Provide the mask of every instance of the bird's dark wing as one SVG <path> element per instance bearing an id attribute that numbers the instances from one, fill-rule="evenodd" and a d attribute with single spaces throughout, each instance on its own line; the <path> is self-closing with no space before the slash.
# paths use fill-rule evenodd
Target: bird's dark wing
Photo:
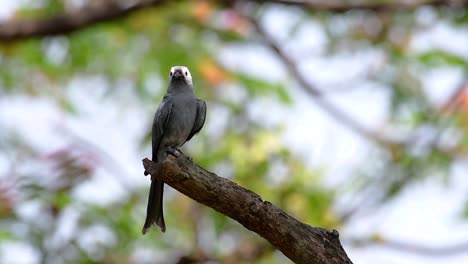
<path id="1" fill-rule="evenodd" d="M 206 114 L 206 105 L 205 101 L 198 99 L 197 100 L 197 110 L 195 122 L 191 132 L 190 133 L 187 139 L 188 142 L 195 134 L 196 134 L 201 130 L 205 122 Z"/>
<path id="2" fill-rule="evenodd" d="M 153 123 L 152 134 L 152 161 L 158 162 L 157 158 L 157 154 L 161 140 L 162 140 L 167 122 L 170 117 L 173 105 L 172 101 L 169 96 L 165 96 L 162 101 L 155 115 Z"/>

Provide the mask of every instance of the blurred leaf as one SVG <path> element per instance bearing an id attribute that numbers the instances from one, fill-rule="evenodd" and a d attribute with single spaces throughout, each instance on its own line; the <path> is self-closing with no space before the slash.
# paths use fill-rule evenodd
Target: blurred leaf
<path id="1" fill-rule="evenodd" d="M 257 96 L 262 96 L 273 95 L 282 102 L 288 104 L 292 103 L 292 100 L 288 93 L 287 87 L 285 85 L 278 83 L 274 83 L 251 77 L 247 75 L 243 74 L 236 74 L 236 78 L 252 95 Z"/>
<path id="2" fill-rule="evenodd" d="M 462 67 L 466 67 L 468 62 L 463 58 L 447 51 L 441 50 L 432 50 L 425 52 L 418 55 L 418 59 L 424 64 L 428 66 L 435 67 L 445 66 Z"/>
<path id="3" fill-rule="evenodd" d="M 246 105 L 260 98 L 272 99 L 279 104 L 291 104 L 293 100 L 290 93 L 292 81 L 271 81 L 269 76 L 251 76 L 223 61 L 220 52 L 224 46 L 234 44 L 246 48 L 258 39 L 249 24 L 230 7 L 210 1 L 174 1 L 160 6 L 150 7 L 114 21 L 99 23 L 65 36 L 20 41 L 12 44 L 0 43 L 0 96 L 6 100 L 27 98 L 27 106 L 21 115 L 31 115 L 28 102 L 35 99 L 51 101 L 63 109 L 58 113 L 60 125 L 79 124 L 89 116 L 81 116 L 82 105 L 76 104 L 75 91 L 84 93 L 79 102 L 88 105 L 88 100 L 103 102 L 102 112 L 91 114 L 92 118 L 109 118 L 117 107 L 117 124 L 128 112 L 145 111 L 137 121 L 142 131 L 131 131 L 131 140 L 140 140 L 144 148 L 141 153 L 149 151 L 152 116 L 166 89 L 168 70 L 175 64 L 188 66 L 192 70 L 197 95 L 208 101 L 210 111 L 206 128 L 187 146 L 197 163 L 252 190 L 305 222 L 328 228 L 339 226 L 335 203 L 343 196 L 359 196 L 366 187 L 374 187 L 378 197 L 368 197 L 370 203 L 386 202 L 413 184 L 430 177 L 439 177 L 447 181 L 455 158 L 429 147 L 413 148 L 412 143 L 364 155 L 357 171 L 346 172 L 359 178 L 342 188 L 352 192 L 344 193 L 338 188 L 324 184 L 323 178 L 329 174 L 326 168 L 334 159 L 308 164 L 284 143 L 282 125 L 274 128 L 252 118 Z M 75 190 L 93 185 L 92 175 L 108 169 L 110 161 L 94 164 L 95 156 L 80 151 L 77 144 L 70 144 L 67 151 L 55 151 L 56 166 L 50 166 L 50 160 L 39 155 L 44 150 L 32 144 L 27 137 L 16 140 L 0 134 L 0 161 L 17 166 L 9 160 L 22 160 L 12 177 L 18 183 L 19 189 L 0 224 L 0 240 L 12 239 L 29 243 L 43 256 L 42 263 L 116 263 L 168 261 L 175 262 L 174 256 L 193 255 L 201 251 L 216 260 L 229 259 L 230 253 L 259 248 L 264 242 L 224 215 L 199 205 L 182 195 L 166 192 L 165 209 L 168 233 L 162 236 L 156 229 L 145 237 L 141 237 L 141 225 L 144 220 L 148 191 L 147 182 L 126 186 L 125 193 L 114 202 L 80 200 Z M 392 131 L 445 127 L 438 106 L 426 98 L 428 93 L 424 77 L 429 67 L 449 66 L 455 70 L 466 69 L 466 59 L 449 51 L 435 49 L 416 55 L 410 45 L 415 33 L 426 26 L 419 12 L 379 12 L 353 11 L 336 14 L 324 12 L 304 12 L 296 8 L 284 7 L 282 14 L 294 16 L 293 25 L 275 28 L 282 45 L 294 48 L 296 38 L 306 40 L 303 52 L 309 52 L 309 30 L 317 31 L 322 37 L 318 59 L 333 61 L 349 55 L 375 53 L 377 62 L 365 67 L 357 82 L 371 81 L 378 87 L 390 87 L 389 109 L 382 128 Z M 30 2 L 34 5 L 18 12 L 15 17 L 44 17 L 65 12 L 74 1 L 46 0 Z M 461 29 L 466 23 L 466 10 L 429 9 L 435 23 L 454 22 Z M 467 149 L 466 116 L 461 107 L 458 120 L 449 127 L 461 135 L 460 144 L 454 149 L 462 154 Z M 92 84 L 71 88 L 70 81 L 99 77 L 106 89 L 96 99 Z M 247 95 L 242 101 L 224 97 L 220 88 L 226 83 L 245 90 Z M 247 263 L 283 263 L 284 259 L 271 249 Z M 55 245 L 62 222 L 69 221 L 70 215 L 77 218 L 68 238 Z M 40 212 L 33 222 L 13 213 L 23 206 L 40 207 Z M 130 130 L 120 124 L 116 134 L 127 135 Z M 269 15 L 276 8 L 259 8 L 261 14 Z M 30 130 L 27 135 L 43 135 L 40 126 L 37 130 Z M 58 136 L 57 142 L 71 143 L 70 138 Z M 302 63 L 310 63 L 308 55 L 299 58 Z M 109 155 L 126 156 L 125 152 L 115 151 Z M 22 232 L 9 233 L 13 228 L 21 228 Z M 300 120 L 314 126 L 315 120 Z M 6 117 L 7 122 L 16 122 L 14 117 Z M 54 181 L 49 175 L 57 176 L 61 181 Z M 6 129 L 0 121 L 0 132 Z M 468 205 L 463 213 L 468 217 Z"/>
<path id="4" fill-rule="evenodd" d="M 35 4 L 33 8 L 28 8 L 28 6 L 23 6 L 25 7 L 21 8 L 15 12 L 15 17 L 20 18 L 42 17 L 46 17 L 61 14 L 64 12 L 64 7 L 65 1 L 61 0 L 46 0 L 44 1 L 37 1 L 36 6 Z"/>
<path id="5" fill-rule="evenodd" d="M 9 232 L 0 228 L 0 242 L 9 241 L 13 241 L 15 240 L 15 236 L 13 235 Z"/>
<path id="6" fill-rule="evenodd" d="M 71 202 L 72 201 L 70 196 L 68 192 L 66 191 L 60 191 L 62 192 L 58 192 L 54 197 L 54 199 L 53 204 L 59 209 L 63 209 L 67 207 Z"/>

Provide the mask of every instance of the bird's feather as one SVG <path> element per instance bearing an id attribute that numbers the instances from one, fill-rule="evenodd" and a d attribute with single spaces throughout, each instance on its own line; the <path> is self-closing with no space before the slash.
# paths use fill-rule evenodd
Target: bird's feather
<path id="1" fill-rule="evenodd" d="M 165 224 L 163 214 L 163 197 L 164 183 L 153 176 L 151 176 L 151 184 L 147 208 L 147 214 L 144 226 L 142 232 L 143 234 L 147 233 L 153 224 L 157 225 L 161 228 L 161 232 L 165 232 Z M 160 144 L 163 137 L 166 126 L 171 114 L 173 105 L 171 98 L 167 96 L 165 96 L 155 115 L 153 123 L 152 150 L 152 159 L 154 162 L 158 162 L 158 157 Z"/>
<path id="2" fill-rule="evenodd" d="M 195 134 L 196 134 L 201 130 L 205 122 L 206 116 L 206 105 L 205 101 L 198 99 L 197 100 L 197 112 L 195 122 L 193 127 L 187 139 L 188 142 Z"/>
<path id="3" fill-rule="evenodd" d="M 162 100 L 161 104 L 156 112 L 153 123 L 152 136 L 152 159 L 154 162 L 158 162 L 158 158 L 157 158 L 161 141 L 163 137 L 166 126 L 171 114 L 173 105 L 171 98 L 172 97 L 166 96 Z"/>

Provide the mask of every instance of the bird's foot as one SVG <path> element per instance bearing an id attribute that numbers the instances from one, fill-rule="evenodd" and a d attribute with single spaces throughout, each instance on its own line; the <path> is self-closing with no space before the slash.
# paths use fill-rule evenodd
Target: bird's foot
<path id="1" fill-rule="evenodd" d="M 181 152 L 178 148 L 174 147 L 169 147 L 166 149 L 166 153 L 175 157 L 178 158 L 181 156 Z"/>
<path id="2" fill-rule="evenodd" d="M 151 171 L 155 172 L 159 171 L 161 166 L 160 163 L 156 163 L 154 168 L 155 169 Z M 151 174 L 151 173 L 146 170 L 144 170 L 144 176 L 147 176 Z"/>

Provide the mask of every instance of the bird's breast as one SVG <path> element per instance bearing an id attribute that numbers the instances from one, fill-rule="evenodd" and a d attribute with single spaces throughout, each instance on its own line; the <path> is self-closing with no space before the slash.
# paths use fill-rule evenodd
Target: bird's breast
<path id="1" fill-rule="evenodd" d="M 166 125 L 165 135 L 163 144 L 167 146 L 173 146 L 178 147 L 184 144 L 192 129 L 196 118 L 196 99 L 188 97 L 184 98 L 184 97 L 179 98 L 173 102 L 173 107 L 171 112 L 170 117 Z"/>

